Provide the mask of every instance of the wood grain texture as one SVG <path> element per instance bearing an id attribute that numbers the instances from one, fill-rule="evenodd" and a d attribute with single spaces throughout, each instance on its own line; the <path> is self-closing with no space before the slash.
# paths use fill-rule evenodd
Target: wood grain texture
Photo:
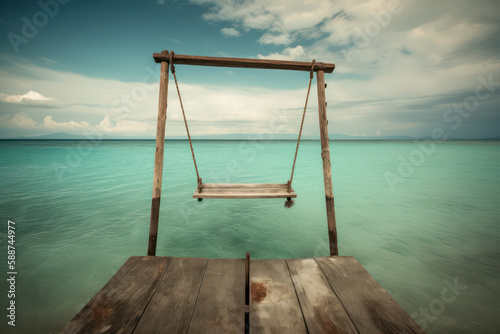
<path id="1" fill-rule="evenodd" d="M 229 67 L 236 68 L 247 68 L 270 69 L 305 71 L 309 72 L 311 68 L 311 62 L 286 61 L 282 60 L 255 59 L 241 58 L 213 57 L 186 55 L 174 54 L 174 64 L 194 65 L 203 66 Z M 316 62 L 314 66 L 314 71 L 322 70 L 327 73 L 332 73 L 335 68 L 335 64 L 328 63 Z M 156 63 L 165 62 L 170 61 L 168 53 L 161 52 L 163 53 L 154 53 L 153 57 Z"/>
<path id="2" fill-rule="evenodd" d="M 291 198 L 296 198 L 297 196 L 293 189 L 293 187 L 289 193 L 287 184 L 219 184 L 210 183 L 206 184 L 202 184 L 200 192 L 197 188 L 193 194 L 193 198 L 224 198 L 228 199 L 235 198 Z"/>
<path id="3" fill-rule="evenodd" d="M 208 260 L 200 258 L 173 258 L 165 274 L 134 332 L 134 334 L 163 333 L 186 333 L 188 329 L 201 285 Z"/>
<path id="4" fill-rule="evenodd" d="M 324 185 L 327 216 L 327 220 L 329 239 L 330 255 L 338 255 L 338 249 L 335 210 L 333 192 L 330 155 L 329 147 L 328 126 L 326 107 L 324 72 L 318 70 L 317 75 L 318 107 L 319 113 L 319 121 L 321 144 L 323 167 Z"/>
<path id="5" fill-rule="evenodd" d="M 284 183 L 203 183 L 202 186 L 204 189 L 219 188 L 286 188 L 288 184 Z"/>
<path id="6" fill-rule="evenodd" d="M 147 257 L 131 257 L 126 262 L 110 280 L 89 302 L 74 318 L 65 328 L 62 333 L 131 333 L 139 321 L 149 301 L 153 295 L 171 259 L 166 257 Z"/>
<path id="7" fill-rule="evenodd" d="M 161 71 L 159 89 L 159 98 L 157 122 L 156 143 L 154 169 L 153 188 L 151 212 L 149 237 L 148 246 L 148 255 L 152 256 L 156 255 L 156 250 L 159 216 L 163 168 L 164 150 L 166 121 L 167 115 L 168 80 L 169 76 L 169 64 L 165 62 L 161 64 Z M 168 57 L 168 51 L 164 51 Z"/>
<path id="8" fill-rule="evenodd" d="M 329 283 L 340 299 L 355 325 L 360 333 L 424 333 L 422 330 L 413 320 L 397 303 L 370 275 L 355 258 L 351 257 L 323 257 L 315 259 L 323 271 Z"/>
<path id="9" fill-rule="evenodd" d="M 314 259 L 293 259 L 286 260 L 302 311 L 307 328 L 309 333 L 358 333 L 341 303 L 331 288 L 328 282 Z"/>
<path id="10" fill-rule="evenodd" d="M 189 329 L 189 333 L 244 333 L 245 329 L 245 266 L 244 259 L 209 259 L 197 302 Z"/>
<path id="11" fill-rule="evenodd" d="M 65 328 L 64 333 L 244 333 L 246 314 L 251 333 L 424 333 L 410 317 L 354 258 L 337 256 L 311 259 L 272 260 L 250 260 L 250 306 L 245 305 L 246 271 L 245 259 L 212 259 L 147 257 L 131 257 Z"/>
<path id="12" fill-rule="evenodd" d="M 271 260 L 251 260 L 250 293 L 251 298 L 250 317 L 250 333 L 307 333 L 307 331 L 291 278 L 287 266 L 286 261 L 281 259 Z"/>

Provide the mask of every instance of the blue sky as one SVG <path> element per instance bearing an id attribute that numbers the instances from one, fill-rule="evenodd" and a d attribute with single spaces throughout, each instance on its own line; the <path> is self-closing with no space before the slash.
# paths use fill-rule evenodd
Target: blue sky
<path id="1" fill-rule="evenodd" d="M 114 1 L 41 0 L 37 1 L 2 1 L 0 9 L 0 139 L 64 132 L 74 134 L 102 134 L 113 137 L 154 138 L 158 98 L 159 65 L 153 63 L 152 54 L 167 49 L 182 54 L 260 58 L 331 62 L 337 65 L 335 73 L 326 75 L 329 125 L 329 133 L 368 136 L 394 136 L 431 137 L 439 129 L 451 138 L 479 138 L 500 136 L 500 42 L 499 1 L 473 0 L 401 0 L 377 1 L 344 0 L 266 1 L 262 0 Z M 192 135 L 265 134 L 297 134 L 309 74 L 302 72 L 195 67 L 178 65 L 177 70 Z M 183 136 L 185 132 L 174 88 L 170 85 L 167 127 L 167 136 Z M 304 129 L 306 135 L 318 135 L 316 94 L 314 87 Z"/>

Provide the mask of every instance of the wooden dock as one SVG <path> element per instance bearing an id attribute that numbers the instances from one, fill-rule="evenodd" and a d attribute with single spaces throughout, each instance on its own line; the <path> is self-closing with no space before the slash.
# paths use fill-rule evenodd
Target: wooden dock
<path id="1" fill-rule="evenodd" d="M 304 259 L 284 259 L 262 260 L 190 258 L 180 257 L 135 256 L 130 258 L 64 329 L 63 333 L 402 333 L 424 333 L 413 320 L 370 275 L 355 258 L 339 256 Z"/>

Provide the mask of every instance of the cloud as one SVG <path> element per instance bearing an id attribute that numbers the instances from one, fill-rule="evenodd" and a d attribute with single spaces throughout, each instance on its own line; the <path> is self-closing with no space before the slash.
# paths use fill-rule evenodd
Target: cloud
<path id="1" fill-rule="evenodd" d="M 258 58 L 263 59 L 268 59 L 289 60 L 298 60 L 303 59 L 306 53 L 305 52 L 305 48 L 300 45 L 299 45 L 295 47 L 294 48 L 290 47 L 285 48 L 282 52 L 278 53 L 272 53 L 266 56 L 260 54 L 259 53 Z"/>
<path id="2" fill-rule="evenodd" d="M 53 60 L 48 58 L 43 58 L 42 56 L 41 60 L 46 64 L 57 64 L 57 62 Z"/>
<path id="3" fill-rule="evenodd" d="M 39 125 L 23 112 L 13 115 L 9 114 L 5 114 L 0 116 L 0 121 L 1 127 L 5 128 L 24 129 L 35 129 Z"/>
<path id="4" fill-rule="evenodd" d="M 305 28 L 309 28 L 318 24 L 335 13 L 338 9 L 328 0 L 310 0 L 306 1 L 300 0 L 276 1 L 271 2 L 266 0 L 241 1 L 237 0 L 191 0 L 191 2 L 207 6 L 210 10 L 202 16 L 206 19 L 213 21 L 225 21 L 240 24 L 243 29 L 250 29 L 265 30 L 273 33 L 277 35 L 281 35 L 300 30 Z M 279 44 L 283 44 L 284 39 L 275 39 Z M 264 38 L 271 43 L 271 39 Z"/>
<path id="5" fill-rule="evenodd" d="M 0 116 L 1 128 L 22 130 L 33 135 L 63 132 L 73 134 L 105 134 L 109 136 L 116 135 L 137 136 L 144 136 L 147 131 L 152 129 L 153 125 L 147 122 L 126 120 L 112 121 L 110 116 L 105 116 L 99 123 L 92 125 L 85 121 L 76 121 L 72 120 L 59 122 L 54 120 L 52 116 L 48 115 L 44 117 L 42 122 L 37 122 L 30 117 L 25 112 L 21 112 L 13 115 L 7 114 Z"/>
<path id="6" fill-rule="evenodd" d="M 149 78 L 144 82 L 124 82 L 106 79 L 86 77 L 72 73 L 54 70 L 23 63 L 13 63 L 10 69 L 0 69 L 0 91 L 14 90 L 23 91 L 27 87 L 33 87 L 33 92 L 43 89 L 50 98 L 35 94 L 23 94 L 34 98 L 61 101 L 58 108 L 51 109 L 49 113 L 45 108 L 23 108 L 21 113 L 19 104 L 10 103 L 0 110 L 0 137 L 10 129 L 24 130 L 23 135 L 37 135 L 61 132 L 76 134 L 84 134 L 89 131 L 99 132 L 113 136 L 137 136 L 154 138 L 155 134 L 158 103 L 158 87 L 157 78 Z M 299 89 L 290 89 L 243 87 L 233 83 L 224 85 L 202 85 L 188 82 L 179 84 L 192 136 L 234 133 L 257 133 L 266 132 L 297 133 L 306 91 L 306 87 Z M 180 107 L 175 95 L 171 95 L 168 107 L 168 136 L 186 136 Z M 158 66 L 144 69 L 145 73 L 156 74 Z M 314 108 L 315 100 L 311 98 L 309 107 Z M 29 74 L 37 74 L 37 79 L 29 78 Z M 311 125 L 318 123 L 311 117 Z M 174 82 L 170 81 L 169 85 L 174 88 Z"/>
<path id="7" fill-rule="evenodd" d="M 293 41 L 293 38 L 288 34 L 283 34 L 275 35 L 277 34 L 265 33 L 258 41 L 259 43 L 264 44 L 284 45 L 288 45 L 289 44 Z"/>
<path id="8" fill-rule="evenodd" d="M 223 35 L 233 37 L 241 35 L 239 34 L 241 33 L 237 30 L 233 28 L 223 28 L 220 30 Z"/>
<path id="9" fill-rule="evenodd" d="M 46 116 L 43 120 L 43 125 L 46 129 L 55 130 L 72 130 L 79 129 L 77 130 L 83 129 L 87 130 L 90 128 L 89 123 L 85 122 L 87 121 L 76 122 L 72 120 L 67 122 L 58 122 L 54 121 L 52 116 Z"/>
<path id="10" fill-rule="evenodd" d="M 498 1 L 490 0 L 481 0 L 481 6 L 466 0 L 421 1 L 399 0 L 377 1 L 355 0 L 341 0 L 337 1 L 321 0 L 271 2 L 262 0 L 191 0 L 206 6 L 207 11 L 203 16 L 207 21 L 228 22 L 237 27 L 262 33 L 256 42 L 270 46 L 267 54 L 258 54 L 259 58 L 308 61 L 313 60 L 336 63 L 335 73 L 326 77 L 332 89 L 327 90 L 327 96 L 334 111 L 331 116 L 339 126 L 337 132 L 376 134 L 378 130 L 385 134 L 428 135 L 427 128 L 443 122 L 443 113 L 455 103 L 460 103 L 464 97 L 474 93 L 480 77 L 487 77 L 492 74 L 496 81 L 500 80 L 500 55 L 498 51 L 498 36 L 500 32 L 500 25 L 496 14 L 500 8 Z M 493 95 L 490 100 L 482 102 L 480 111 L 466 121 L 478 126 L 490 124 L 499 95 Z M 500 124 L 496 115 L 496 124 Z"/>
<path id="11" fill-rule="evenodd" d="M 466 0 L 373 1 L 351 0 L 328 1 L 324 0 L 289 1 L 191 0 L 206 7 L 205 19 L 229 26 L 237 32 L 257 31 L 256 48 L 261 50 L 258 58 L 332 62 L 336 64 L 335 73 L 325 76 L 329 86 L 326 92 L 331 133 L 374 135 L 378 132 L 387 135 L 429 136 L 429 129 L 437 125 L 450 128 L 443 120 L 443 112 L 475 92 L 479 78 L 493 75 L 493 81 L 500 81 L 500 56 L 497 45 L 500 29 L 496 14 L 500 6 L 497 1 L 482 0 L 481 6 Z M 23 64 L 23 69 L 9 72 L 0 70 L 0 92 L 19 94 L 31 90 L 50 96 L 64 104 L 48 114 L 34 108 L 19 116 L 14 109 L 5 110 L 14 124 L 36 127 L 41 131 L 49 131 L 47 125 L 81 131 L 86 121 L 90 128 L 101 128 L 114 134 L 126 135 L 139 133 L 154 138 L 158 95 L 157 78 L 146 83 L 98 79 Z M 204 86 L 190 82 L 180 84 L 192 135 L 235 133 L 257 133 L 270 128 L 276 118 L 283 121 L 279 133 L 296 133 L 305 90 L 262 89 L 223 85 Z M 466 119 L 460 131 L 472 128 L 478 136 L 486 135 L 482 129 L 494 129 L 489 133 L 497 135 L 500 122 L 498 111 L 500 96 L 497 91 Z M 167 135 L 186 135 L 178 102 L 169 100 Z M 304 135 L 318 134 L 317 118 L 307 114 Z M 316 100 L 314 87 L 308 110 L 314 111 Z M 140 96 L 145 93 L 140 100 L 130 98 L 133 94 Z M 45 125 L 40 119 L 50 117 Z M 35 73 L 37 78 L 25 79 Z M 459 137 L 461 133 L 455 132 L 452 136 Z M 14 108 L 17 104 L 4 105 Z"/>
<path id="12" fill-rule="evenodd" d="M 49 106 L 54 106 L 56 102 L 54 98 L 48 98 L 37 92 L 31 90 L 24 94 L 20 95 L 16 95 L 0 94 L 0 101 L 6 103 L 11 103 L 28 105 L 35 106 L 40 106 L 44 107 Z"/>

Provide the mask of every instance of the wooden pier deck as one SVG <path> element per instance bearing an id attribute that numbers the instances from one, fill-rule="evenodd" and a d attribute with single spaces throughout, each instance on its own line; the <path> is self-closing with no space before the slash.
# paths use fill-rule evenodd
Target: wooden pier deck
<path id="1" fill-rule="evenodd" d="M 353 257 L 334 256 L 309 259 L 295 259 L 251 260 L 247 267 L 245 259 L 217 259 L 145 256 L 130 258 L 64 329 L 63 333 L 402 333 L 424 333 L 413 320 Z"/>

